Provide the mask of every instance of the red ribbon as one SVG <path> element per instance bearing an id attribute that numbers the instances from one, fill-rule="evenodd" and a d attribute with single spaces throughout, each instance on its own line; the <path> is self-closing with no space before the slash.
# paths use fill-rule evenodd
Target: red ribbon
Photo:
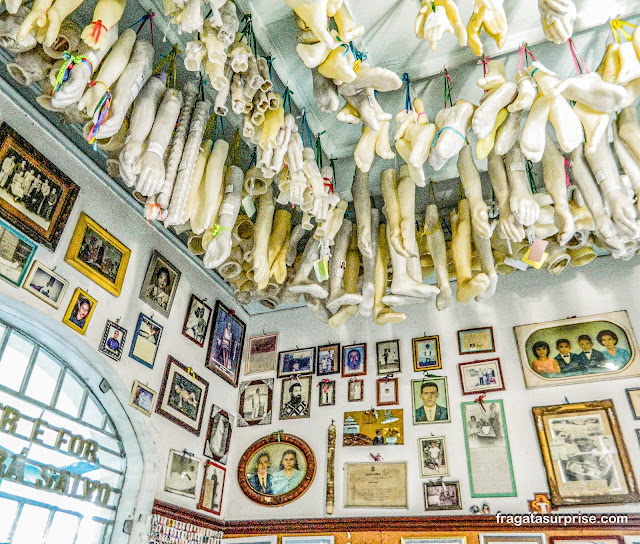
<path id="1" fill-rule="evenodd" d="M 567 187 L 570 187 L 571 183 L 568 171 L 571 166 L 571 164 L 568 158 L 566 157 L 565 156 L 564 161 L 566 184 Z"/>
<path id="2" fill-rule="evenodd" d="M 101 20 L 97 20 L 91 23 L 93 26 L 93 30 L 91 35 L 95 42 L 97 43 L 99 40 L 103 28 L 106 33 L 108 31 L 107 27 L 103 24 Z"/>
<path id="3" fill-rule="evenodd" d="M 486 408 L 484 406 L 484 400 L 486 396 L 486 393 L 484 393 L 480 395 L 473 401 L 479 403 L 482 409 L 482 410 L 486 412 Z"/>
<path id="4" fill-rule="evenodd" d="M 584 72 L 588 74 L 589 72 L 584 61 L 578 54 L 574 43 L 572 38 L 568 38 L 568 43 L 570 50 L 574 63 L 576 69 L 577 75 L 581 75 L 582 73 L 580 65 L 581 65 Z"/>
<path id="5" fill-rule="evenodd" d="M 329 187 L 332 194 L 334 191 L 333 182 L 332 184 L 329 178 L 323 178 L 324 181 L 323 186 Z"/>

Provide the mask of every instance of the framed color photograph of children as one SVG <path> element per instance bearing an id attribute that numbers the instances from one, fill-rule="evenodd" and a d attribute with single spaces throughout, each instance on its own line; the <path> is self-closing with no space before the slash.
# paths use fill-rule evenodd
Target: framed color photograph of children
<path id="1" fill-rule="evenodd" d="M 84 335 L 91 319 L 97 303 L 91 296 L 80 288 L 76 288 L 62 321 L 64 323 L 77 332 Z"/>
<path id="2" fill-rule="evenodd" d="M 109 320 L 107 320 L 102 340 L 99 347 L 99 351 L 114 360 L 119 361 L 121 358 L 126 338 L 127 331 L 117 323 Z"/>
<path id="3" fill-rule="evenodd" d="M 129 352 L 129 357 L 150 368 L 154 367 L 155 360 L 163 330 L 162 326 L 149 317 L 140 313 Z"/>
<path id="4" fill-rule="evenodd" d="M 439 341 L 439 336 L 435 335 L 416 338 L 412 339 L 413 357 L 414 371 L 418 372 L 428 370 L 442 369 Z"/>
<path id="5" fill-rule="evenodd" d="M 367 354 L 367 347 L 366 343 L 361 343 L 342 347 L 342 376 L 345 377 L 357 376 L 366 374 Z"/>
<path id="6" fill-rule="evenodd" d="M 205 303 L 206 299 L 202 300 L 192 294 L 183 325 L 182 334 L 199 346 L 203 348 L 212 313 L 211 307 Z"/>
<path id="7" fill-rule="evenodd" d="M 317 347 L 317 355 L 316 374 L 319 376 L 324 376 L 339 373 L 340 371 L 340 344 L 330 344 Z"/>
<path id="8" fill-rule="evenodd" d="M 165 317 L 169 317 L 170 311 L 180 278 L 180 271 L 158 252 L 154 250 L 148 266 L 139 296 L 139 298 L 151 307 L 159 312 Z"/>
<path id="9" fill-rule="evenodd" d="M 242 357 L 246 327 L 245 323 L 237 316 L 235 312 L 218 300 L 215 305 L 212 329 L 205 366 L 207 368 L 235 387 L 238 385 L 238 379 Z"/>
<path id="10" fill-rule="evenodd" d="M 58 308 L 68 287 L 69 282 L 36 260 L 33 263 L 22 285 L 24 289 L 53 307 Z"/>

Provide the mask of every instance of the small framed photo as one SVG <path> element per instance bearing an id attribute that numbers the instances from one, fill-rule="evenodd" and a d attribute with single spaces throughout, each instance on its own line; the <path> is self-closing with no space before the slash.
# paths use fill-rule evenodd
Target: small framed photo
<path id="1" fill-rule="evenodd" d="M 200 464 L 200 460 L 183 452 L 172 449 L 170 449 L 167 470 L 165 481 L 164 490 L 168 492 L 196 499 L 196 489 Z"/>
<path id="2" fill-rule="evenodd" d="M 213 404 L 211 411 L 204 449 L 203 455 L 226 465 L 230 444 L 234 418 L 224 410 Z"/>
<path id="3" fill-rule="evenodd" d="M 272 421 L 272 413 L 274 378 L 240 382 L 239 390 L 238 427 L 270 424 Z"/>
<path id="4" fill-rule="evenodd" d="M 300 349 L 285 351 L 279 353 L 278 371 L 277 375 L 279 378 L 301 374 L 312 374 L 314 371 L 315 351 L 315 347 Z"/>
<path id="5" fill-rule="evenodd" d="M 150 417 L 154 409 L 157 393 L 139 381 L 135 380 L 133 384 L 129 405 L 139 410 L 149 417 Z"/>
<path id="6" fill-rule="evenodd" d="M 478 535 L 480 544 L 547 544 L 547 539 L 545 533 L 526 533 L 486 533 Z M 590 542 L 594 544 L 598 541 L 595 540 Z"/>
<path id="7" fill-rule="evenodd" d="M 278 334 L 269 334 L 265 335 L 252 337 L 249 340 L 249 354 L 246 361 L 244 375 L 248 375 L 272 372 L 276 370 L 278 360 L 277 345 Z"/>
<path id="8" fill-rule="evenodd" d="M 317 536 L 300 536 L 284 537 L 283 535 L 281 544 L 335 544 L 335 537 L 332 535 L 319 535 Z"/>
<path id="9" fill-rule="evenodd" d="M 148 266 L 139 296 L 139 298 L 151 307 L 159 312 L 165 317 L 169 317 L 170 311 L 180 278 L 180 271 L 158 252 L 154 250 Z"/>
<path id="10" fill-rule="evenodd" d="M 317 349 L 317 357 L 316 372 L 318 376 L 324 376 L 339 373 L 340 371 L 340 344 L 330 344 L 326 345 L 320 346 Z"/>
<path id="11" fill-rule="evenodd" d="M 549 539 L 550 544 L 624 544 L 623 536 L 603 535 L 581 535 L 579 536 L 551 536 Z"/>
<path id="12" fill-rule="evenodd" d="M 62 321 L 77 332 L 84 335 L 91 319 L 97 303 L 97 301 L 80 288 L 76 288 Z"/>
<path id="13" fill-rule="evenodd" d="M 58 308 L 70 283 L 64 279 L 53 271 L 49 269 L 40 262 L 35 259 L 22 285 L 24 289 L 53 307 Z"/>
<path id="14" fill-rule="evenodd" d="M 200 299 L 192 294 L 188 309 L 185 318 L 183 325 L 182 334 L 202 348 L 203 348 L 212 313 L 211 307 L 205 303 L 206 299 Z"/>
<path id="15" fill-rule="evenodd" d="M 467 544 L 467 538 L 463 536 L 452 538 L 439 537 L 431 538 L 400 538 L 400 544 Z"/>
<path id="16" fill-rule="evenodd" d="M 458 330 L 458 338 L 459 354 L 461 355 L 465 354 L 486 353 L 495 351 L 495 347 L 492 327 L 485 327 L 462 330 Z"/>
<path id="17" fill-rule="evenodd" d="M 426 482 L 423 484 L 424 492 L 425 511 L 438 510 L 457 510 L 462 509 L 460 490 L 458 481 L 452 481 L 450 482 Z"/>
<path id="18" fill-rule="evenodd" d="M 447 476 L 450 474 L 446 449 L 446 442 L 444 436 L 430 436 L 432 437 L 418 439 L 419 454 L 421 474 L 422 477 L 430 477 L 428 478 Z"/>
<path id="19" fill-rule="evenodd" d="M 439 423 L 450 422 L 447 377 L 431 377 L 419 380 L 412 380 L 413 424 Z"/>
<path id="20" fill-rule="evenodd" d="M 155 359 L 163 330 L 162 326 L 149 317 L 140 313 L 129 352 L 129 357 L 150 368 L 154 368 Z"/>
<path id="21" fill-rule="evenodd" d="M 378 342 L 376 345 L 377 361 L 377 374 L 382 375 L 396 373 L 400 372 L 399 340 L 392 340 L 390 341 Z"/>
<path id="22" fill-rule="evenodd" d="M 342 347 L 342 377 L 348 377 L 353 376 L 366 375 L 367 351 L 367 347 L 366 343 L 361 343 Z"/>
<path id="23" fill-rule="evenodd" d="M 627 388 L 626 391 L 630 405 L 633 416 L 635 420 L 640 420 L 640 388 Z"/>
<path id="24" fill-rule="evenodd" d="M 220 515 L 226 472 L 226 468 L 212 461 L 206 460 L 204 470 L 204 476 L 201 489 L 200 499 L 198 504 L 198 508 L 216 515 Z"/>
<path id="25" fill-rule="evenodd" d="M 442 368 L 439 340 L 439 335 L 427 336 L 412 339 L 413 357 L 414 371 L 418 372 L 428 370 L 434 370 Z"/>
<path id="26" fill-rule="evenodd" d="M 462 391 L 464 395 L 483 393 L 494 391 L 500 391 L 505 389 L 499 358 L 493 358 L 488 360 L 474 361 L 466 363 L 460 363 L 458 366 Z"/>
<path id="27" fill-rule="evenodd" d="M 355 402 L 363 400 L 364 390 L 364 380 L 355 378 L 349 380 L 348 385 L 348 402 Z"/>
<path id="28" fill-rule="evenodd" d="M 114 360 L 119 361 L 121 358 L 126 338 L 127 331 L 117 323 L 107 320 L 107 321 L 101 342 L 99 347 L 99 351 Z"/>
<path id="29" fill-rule="evenodd" d="M 0 277 L 12 284 L 18 287 L 22 284 L 37 248 L 37 245 L 21 233 L 3 221 L 0 221 Z"/>
<path id="30" fill-rule="evenodd" d="M 311 376 L 296 376 L 283 379 L 282 386 L 280 408 L 280 420 L 297 419 L 310 417 L 311 386 Z"/>
<path id="31" fill-rule="evenodd" d="M 377 406 L 393 405 L 399 403 L 398 388 L 398 377 L 390 378 L 386 377 L 377 379 Z"/>
<path id="32" fill-rule="evenodd" d="M 331 381 L 327 379 L 323 379 L 318 385 L 319 391 L 319 406 L 334 406 L 336 397 L 336 381 Z"/>
<path id="33" fill-rule="evenodd" d="M 235 311 L 229 308 L 218 299 L 214 309 L 212 331 L 210 336 L 207 356 L 205 362 L 205 367 L 212 371 L 220 377 L 235 387 L 237 387 L 246 329 L 246 324 L 236 315 Z"/>

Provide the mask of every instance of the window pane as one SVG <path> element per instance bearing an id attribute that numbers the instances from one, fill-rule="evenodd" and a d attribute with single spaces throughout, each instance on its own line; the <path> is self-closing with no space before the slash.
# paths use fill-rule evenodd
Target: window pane
<path id="1" fill-rule="evenodd" d="M 19 390 L 21 384 L 30 359 L 31 354 L 35 346 L 25 338 L 15 332 L 12 332 L 0 361 L 0 384 L 14 390 Z"/>
<path id="2" fill-rule="evenodd" d="M 41 507 L 25 504 L 22 510 L 16 531 L 13 538 L 13 544 L 31 544 L 41 542 L 50 514 L 49 510 Z"/>
<path id="3" fill-rule="evenodd" d="M 91 543 L 104 542 L 101 538 L 103 530 L 103 524 L 95 522 L 89 517 L 85 517 L 80 524 L 80 529 L 76 543 Z"/>
<path id="4" fill-rule="evenodd" d="M 104 417 L 102 412 L 94 400 L 90 395 L 87 399 L 82 417 L 83 421 L 98 428 L 102 428 L 103 421 Z"/>
<path id="5" fill-rule="evenodd" d="M 43 403 L 48 404 L 51 402 L 53 393 L 61 370 L 60 363 L 51 358 L 45 351 L 40 350 L 36 359 L 29 381 L 26 391 L 27 395 Z"/>
<path id="6" fill-rule="evenodd" d="M 3 515 L 0 515 L 0 542 L 7 542 L 18 508 L 18 503 L 12 500 L 0 498 L 0 511 Z"/>
<path id="7" fill-rule="evenodd" d="M 84 388 L 70 372 L 66 372 L 63 382 L 56 404 L 56 408 L 74 417 L 78 417 L 81 402 L 84 395 Z"/>
<path id="8" fill-rule="evenodd" d="M 47 540 L 48 543 L 63 544 L 73 544 L 79 524 L 79 517 L 66 513 L 60 512 L 56 512 L 51 525 L 48 531 Z"/>

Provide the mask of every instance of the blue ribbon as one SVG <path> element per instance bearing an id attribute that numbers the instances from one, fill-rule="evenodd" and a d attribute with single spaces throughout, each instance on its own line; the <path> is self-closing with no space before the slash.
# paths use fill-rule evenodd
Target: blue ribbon
<path id="1" fill-rule="evenodd" d="M 301 127 L 300 125 L 301 130 L 301 136 L 303 140 L 304 147 L 313 147 L 313 140 L 312 133 L 309 126 L 307 119 L 307 112 L 304 108 L 302 112 Z M 304 133 L 302 133 L 303 128 L 307 129 L 306 130 L 308 142 L 304 145 Z"/>
<path id="2" fill-rule="evenodd" d="M 412 108 L 411 100 L 410 97 L 410 93 L 411 81 L 408 73 L 403 73 L 402 78 L 402 82 L 406 83 L 405 102 L 405 110 L 407 114 Z"/>
<path id="3" fill-rule="evenodd" d="M 282 98 L 283 102 L 283 109 L 286 109 L 288 105 L 288 108 L 290 114 L 292 112 L 291 99 L 291 95 L 294 94 L 287 85 L 283 92 Z"/>
<path id="4" fill-rule="evenodd" d="M 449 129 L 453 131 L 460 136 L 463 140 L 464 141 L 466 141 L 466 137 L 459 131 L 453 127 L 447 126 L 445 126 L 437 132 L 431 145 L 431 148 L 435 146 L 440 135 L 444 130 Z"/>

